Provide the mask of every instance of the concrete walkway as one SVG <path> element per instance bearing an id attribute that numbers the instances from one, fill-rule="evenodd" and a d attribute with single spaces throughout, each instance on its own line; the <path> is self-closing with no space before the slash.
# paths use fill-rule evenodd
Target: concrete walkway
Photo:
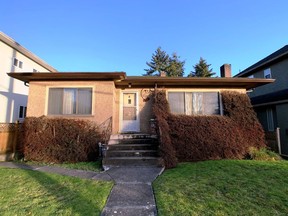
<path id="1" fill-rule="evenodd" d="M 7 162 L 0 162 L 0 166 L 12 168 L 17 168 L 52 173 L 88 179 L 110 181 L 116 182 L 109 196 L 105 207 L 101 215 L 104 216 L 121 215 L 130 216 L 148 216 L 157 215 L 157 210 L 152 186 L 152 182 L 163 172 L 163 168 L 154 166 L 148 167 L 149 166 L 129 167 L 125 166 L 119 167 L 113 167 L 106 171 L 98 173 L 96 172 L 79 170 L 69 169 L 53 166 L 48 166 L 28 165 L 19 163 Z"/>

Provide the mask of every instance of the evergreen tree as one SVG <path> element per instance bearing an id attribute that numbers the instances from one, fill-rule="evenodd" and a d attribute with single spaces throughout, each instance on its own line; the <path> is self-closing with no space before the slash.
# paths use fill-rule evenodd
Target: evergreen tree
<path id="1" fill-rule="evenodd" d="M 156 75 L 160 76 L 161 71 L 167 72 L 166 71 L 166 70 L 169 65 L 169 56 L 166 52 L 161 50 L 161 47 L 158 47 L 154 54 L 152 56 L 151 62 L 146 62 L 146 64 L 151 68 L 147 69 L 144 69 L 146 72 L 147 73 L 142 75 L 146 76 L 158 76 Z"/>
<path id="2" fill-rule="evenodd" d="M 211 71 L 214 69 L 210 69 L 211 64 L 207 64 L 206 60 L 205 60 L 201 57 L 199 61 L 199 63 L 194 66 L 193 66 L 195 71 L 191 71 L 191 73 L 187 76 L 190 77 L 211 77 L 215 75 L 215 73 Z"/>
<path id="3" fill-rule="evenodd" d="M 185 61 L 180 61 L 179 59 L 180 57 L 175 53 L 173 53 L 172 57 L 169 58 L 169 65 L 166 70 L 167 76 L 172 77 L 183 77 L 184 73 L 184 69 Z"/>

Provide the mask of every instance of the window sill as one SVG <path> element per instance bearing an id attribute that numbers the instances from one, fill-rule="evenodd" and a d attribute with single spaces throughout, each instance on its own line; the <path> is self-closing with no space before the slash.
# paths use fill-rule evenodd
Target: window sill
<path id="1" fill-rule="evenodd" d="M 81 118 L 85 117 L 89 118 L 90 117 L 94 117 L 94 115 L 92 114 L 83 115 L 75 114 L 70 114 L 72 115 L 67 114 L 67 115 L 64 114 L 60 115 L 62 114 L 59 115 L 47 114 L 48 117 L 81 117 Z"/>

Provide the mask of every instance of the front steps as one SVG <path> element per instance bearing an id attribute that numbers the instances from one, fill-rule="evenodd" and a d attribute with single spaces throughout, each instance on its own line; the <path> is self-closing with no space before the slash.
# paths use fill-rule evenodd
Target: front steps
<path id="1" fill-rule="evenodd" d="M 161 158 L 159 157 L 158 146 L 159 146 L 158 141 L 155 135 L 141 134 L 118 134 L 116 135 L 111 135 L 108 145 L 105 158 L 103 158 L 102 163 L 104 169 L 108 169 L 114 166 L 161 166 Z"/>

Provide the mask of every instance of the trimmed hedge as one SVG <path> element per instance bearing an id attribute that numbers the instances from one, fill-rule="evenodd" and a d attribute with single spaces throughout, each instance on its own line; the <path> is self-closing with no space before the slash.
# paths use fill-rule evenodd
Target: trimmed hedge
<path id="1" fill-rule="evenodd" d="M 224 112 L 224 116 L 198 116 L 176 115 L 170 114 L 169 105 L 164 91 L 159 91 L 155 93 L 155 99 L 153 108 L 157 121 L 159 129 L 161 155 L 167 168 L 171 168 L 176 166 L 178 161 L 182 162 L 187 161 L 195 161 L 217 159 L 243 159 L 248 153 L 250 147 L 260 148 L 265 146 L 265 135 L 263 130 L 250 103 L 249 97 L 245 94 L 241 94 L 237 92 L 225 91 L 221 92 Z"/>
<path id="2" fill-rule="evenodd" d="M 58 118 L 51 118 L 42 117 L 38 118 L 34 117 L 25 118 L 23 125 L 23 151 L 25 159 L 28 160 L 51 163 L 76 162 L 97 160 L 99 154 L 98 143 L 104 139 L 97 126 L 92 122 L 81 120 Z"/>

